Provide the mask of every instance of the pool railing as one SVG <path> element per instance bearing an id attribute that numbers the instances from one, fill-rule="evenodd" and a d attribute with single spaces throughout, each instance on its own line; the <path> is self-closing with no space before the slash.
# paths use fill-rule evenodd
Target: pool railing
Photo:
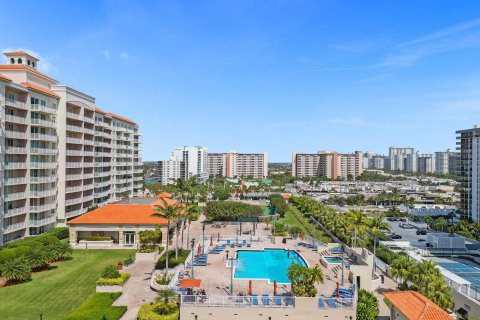
<path id="1" fill-rule="evenodd" d="M 181 306 L 204 307 L 243 307 L 266 308 L 293 308 L 295 305 L 295 297 L 289 296 L 257 295 L 259 296 L 234 296 L 212 295 L 180 295 L 180 302 Z"/>

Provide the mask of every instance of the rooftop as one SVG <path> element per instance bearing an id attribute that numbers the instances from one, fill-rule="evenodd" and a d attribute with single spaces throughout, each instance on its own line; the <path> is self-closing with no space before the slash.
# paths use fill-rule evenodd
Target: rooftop
<path id="1" fill-rule="evenodd" d="M 449 314 L 429 299 L 416 291 L 393 291 L 389 292 L 384 292 L 385 297 L 402 313 L 403 313 L 408 320 L 452 320 Z"/>

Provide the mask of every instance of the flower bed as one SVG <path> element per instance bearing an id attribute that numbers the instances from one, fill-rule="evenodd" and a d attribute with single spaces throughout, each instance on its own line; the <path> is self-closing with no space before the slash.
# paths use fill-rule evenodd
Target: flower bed
<path id="1" fill-rule="evenodd" d="M 101 286 L 118 285 L 123 285 L 130 277 L 130 275 L 131 274 L 123 272 L 125 273 L 120 273 L 120 277 L 111 279 L 109 278 L 99 278 L 96 282 L 97 286 Z"/>

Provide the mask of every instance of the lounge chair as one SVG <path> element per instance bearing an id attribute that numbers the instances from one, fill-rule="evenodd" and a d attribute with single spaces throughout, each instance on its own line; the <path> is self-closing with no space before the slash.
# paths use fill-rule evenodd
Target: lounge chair
<path id="1" fill-rule="evenodd" d="M 262 294 L 262 303 L 265 305 L 270 305 L 270 299 L 268 294 Z"/>
<path id="2" fill-rule="evenodd" d="M 227 245 L 230 245 L 231 241 L 232 240 L 227 240 Z"/>
<path id="3" fill-rule="evenodd" d="M 337 308 L 336 302 L 332 299 L 325 299 L 325 300 L 327 304 L 330 308 Z"/>
<path id="4" fill-rule="evenodd" d="M 274 296 L 273 299 L 274 303 L 279 306 L 282 305 L 282 301 L 280 296 Z"/>
<path id="5" fill-rule="evenodd" d="M 325 304 L 323 298 L 319 298 L 318 303 L 318 307 L 321 308 L 325 308 Z"/>
<path id="6" fill-rule="evenodd" d="M 238 247 L 242 247 L 242 245 L 239 241 L 236 245 Z"/>
<path id="7" fill-rule="evenodd" d="M 234 248 L 235 246 L 234 242 L 233 244 L 232 242 L 230 245 L 230 248 Z"/>
<path id="8" fill-rule="evenodd" d="M 246 245 L 247 243 L 246 239 L 245 241 L 244 239 L 242 242 L 242 245 Z"/>
<path id="9" fill-rule="evenodd" d="M 252 303 L 253 305 L 257 305 L 259 304 L 258 299 L 258 295 L 256 294 L 252 294 Z"/>
<path id="10" fill-rule="evenodd" d="M 207 262 L 206 261 L 204 262 L 194 262 L 194 264 L 192 265 L 197 266 L 207 266 Z"/>
<path id="11" fill-rule="evenodd" d="M 252 244 L 248 243 L 245 245 L 249 248 L 252 246 L 250 245 Z"/>
<path id="12" fill-rule="evenodd" d="M 293 306 L 293 298 L 288 296 L 286 297 L 285 298 L 285 305 L 288 306 Z"/>

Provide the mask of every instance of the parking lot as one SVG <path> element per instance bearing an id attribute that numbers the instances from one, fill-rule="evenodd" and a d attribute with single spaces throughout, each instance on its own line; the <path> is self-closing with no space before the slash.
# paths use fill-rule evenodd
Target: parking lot
<path id="1" fill-rule="evenodd" d="M 401 239 L 396 239 L 392 241 L 410 241 L 411 245 L 416 247 L 423 248 L 425 247 L 425 241 L 421 242 L 418 241 L 421 239 L 426 240 L 427 235 L 417 235 L 416 233 L 419 228 L 417 226 L 413 226 L 413 228 L 409 229 L 400 227 L 400 224 L 404 224 L 407 222 L 397 221 L 389 221 L 385 220 L 391 227 L 391 233 L 399 235 L 403 238 Z"/>

